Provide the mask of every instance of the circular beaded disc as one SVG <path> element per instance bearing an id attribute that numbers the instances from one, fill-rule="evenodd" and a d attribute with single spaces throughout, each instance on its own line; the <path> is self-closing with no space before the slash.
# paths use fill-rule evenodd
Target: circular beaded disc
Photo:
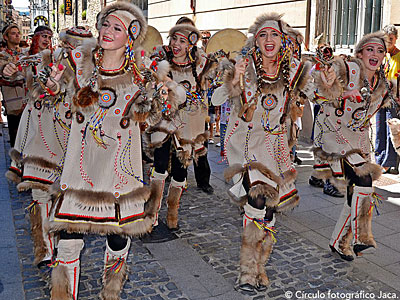
<path id="1" fill-rule="evenodd" d="M 278 100 L 276 96 L 272 94 L 267 94 L 262 97 L 262 106 L 267 110 L 271 110 L 275 108 L 277 106 Z"/>
<path id="2" fill-rule="evenodd" d="M 116 100 L 116 95 L 114 91 L 110 89 L 102 89 L 101 91 L 100 89 L 99 102 L 99 106 L 103 108 L 109 108 L 113 106 L 115 104 Z"/>

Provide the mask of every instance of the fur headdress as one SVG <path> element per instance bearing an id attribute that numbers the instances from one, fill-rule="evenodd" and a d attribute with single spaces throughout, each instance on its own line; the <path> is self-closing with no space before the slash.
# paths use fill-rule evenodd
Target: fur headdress
<path id="1" fill-rule="evenodd" d="M 180 25 L 176 25 L 170 29 L 169 33 L 169 37 L 171 37 L 175 34 L 180 36 L 183 37 L 188 40 L 191 45 L 195 45 L 197 43 L 201 36 L 200 31 L 195 27 L 189 24 L 178 24 Z"/>
<path id="2" fill-rule="evenodd" d="M 271 28 L 279 32 L 281 35 L 284 34 L 290 37 L 294 41 L 300 44 L 303 40 L 303 36 L 299 31 L 292 28 L 292 27 L 282 20 L 282 14 L 274 13 L 266 13 L 257 17 L 253 25 L 250 26 L 248 32 L 254 35 L 249 38 L 246 46 L 250 46 L 251 47 L 255 45 L 255 41 L 258 35 L 263 29 L 267 28 Z"/>
<path id="3" fill-rule="evenodd" d="M 364 35 L 361 39 L 357 44 L 355 48 L 355 54 L 362 52 L 363 49 L 369 45 L 373 44 L 377 44 L 380 45 L 387 51 L 385 42 L 386 38 L 384 32 L 380 31 Z"/>
<path id="4" fill-rule="evenodd" d="M 92 38 L 93 42 L 96 42 L 90 30 L 86 29 L 87 28 L 80 26 L 76 26 L 78 27 L 72 27 L 66 30 L 61 31 L 59 35 L 59 39 L 64 43 L 67 44 L 64 46 L 70 47 L 74 49 L 79 46 L 85 41 Z"/>
<path id="5" fill-rule="evenodd" d="M 114 3 L 103 8 L 101 12 L 97 16 L 97 22 L 96 27 L 99 31 L 106 18 L 111 15 L 115 17 L 124 25 L 128 35 L 134 40 L 136 45 L 141 43 L 144 39 L 147 31 L 147 23 L 145 18 L 141 10 L 136 5 L 123 1 L 118 1 Z"/>

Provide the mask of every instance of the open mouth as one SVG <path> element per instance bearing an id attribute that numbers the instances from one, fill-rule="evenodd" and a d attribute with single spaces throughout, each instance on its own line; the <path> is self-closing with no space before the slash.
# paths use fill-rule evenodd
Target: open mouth
<path id="1" fill-rule="evenodd" d="M 273 51 L 275 47 L 274 45 L 267 45 L 269 44 L 265 45 L 265 50 L 268 51 Z"/>
<path id="2" fill-rule="evenodd" d="M 373 59 L 369 59 L 369 63 L 370 65 L 375 67 L 376 66 L 378 65 L 378 61 L 379 60 L 375 59 L 371 58 Z"/>
<path id="3" fill-rule="evenodd" d="M 175 48 L 174 46 L 173 50 L 173 54 L 176 55 L 182 50 L 179 48 Z"/>
<path id="4" fill-rule="evenodd" d="M 112 42 L 113 40 L 107 36 L 103 36 L 103 41 L 106 42 Z"/>

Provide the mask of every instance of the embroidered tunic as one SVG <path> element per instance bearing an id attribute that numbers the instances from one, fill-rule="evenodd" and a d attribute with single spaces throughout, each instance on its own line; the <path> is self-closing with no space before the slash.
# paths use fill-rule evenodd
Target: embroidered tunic
<path id="1" fill-rule="evenodd" d="M 72 52 L 72 60 L 76 67 L 76 82 L 81 89 L 87 87 L 93 79 L 94 74 L 98 74 L 93 89 L 100 94 L 91 100 L 91 105 L 87 105 L 83 102 L 74 102 L 74 114 L 65 162 L 65 166 L 61 177 L 60 184 L 62 195 L 57 201 L 50 224 L 53 230 L 66 230 L 70 232 L 94 232 L 102 234 L 114 233 L 128 235 L 136 235 L 145 233 L 151 229 L 153 215 L 147 211 L 145 204 L 149 197 L 150 193 L 148 189 L 143 187 L 143 181 L 141 143 L 139 123 L 131 119 L 132 111 L 142 96 L 137 81 L 137 75 L 128 70 L 128 63 L 124 64 L 120 70 L 108 71 L 94 71 L 92 48 L 82 46 Z"/>
<path id="2" fill-rule="evenodd" d="M 224 144 L 229 165 L 238 164 L 242 166 L 248 166 L 253 162 L 259 163 L 263 166 L 264 170 L 248 167 L 250 187 L 260 183 L 266 184 L 278 191 L 281 209 L 293 202 L 297 203 L 298 197 L 294 182 L 296 174 L 290 159 L 290 150 L 288 146 L 287 123 L 288 110 L 291 99 L 285 89 L 282 79 L 282 67 L 272 83 L 264 83 L 260 93 L 257 92 L 257 84 L 255 67 L 253 56 L 244 57 L 248 64 L 245 72 L 243 98 L 240 99 L 241 92 L 238 86 L 232 86 L 233 70 L 225 76 L 224 84 L 214 92 L 212 99 L 213 105 L 220 105 L 229 97 L 233 107 L 230 116 Z M 289 63 L 290 68 L 288 77 L 290 86 L 296 93 L 301 90 L 308 91 L 305 87 L 305 77 L 307 77 L 307 66 L 293 57 Z M 252 98 L 251 102 L 257 101 L 257 105 L 251 120 L 247 122 L 238 115 L 243 106 L 241 102 L 244 97 L 247 103 Z M 231 188 L 230 192 L 237 197 L 245 196 L 246 192 L 242 184 L 243 178 L 236 174 L 233 179 L 235 185 Z M 266 176 L 266 173 L 271 173 L 276 176 Z"/>
<path id="3" fill-rule="evenodd" d="M 152 144 L 159 146 L 166 141 L 167 134 L 165 131 L 173 133 L 173 141 L 179 157 L 183 164 L 188 165 L 194 155 L 204 155 L 206 150 L 203 144 L 205 140 L 205 120 L 207 116 L 208 105 L 205 100 L 204 87 L 200 86 L 200 93 L 197 84 L 192 72 L 192 67 L 190 63 L 180 65 L 172 62 L 170 74 L 173 80 L 185 88 L 186 92 L 186 99 L 179 97 L 177 112 L 171 115 L 171 120 L 162 119 L 159 123 L 149 129 Z M 213 64 L 207 57 L 204 51 L 198 48 L 196 55 L 196 72 L 203 86 L 205 78 Z M 158 46 L 152 57 L 156 57 L 159 60 L 165 60 L 167 56 L 167 52 L 170 51 L 169 46 Z M 160 128 L 164 129 L 162 131 L 158 130 Z"/>
<path id="4" fill-rule="evenodd" d="M 72 96 L 71 91 L 74 91 L 74 83 L 72 79 L 73 70 L 67 69 L 64 73 L 64 78 L 60 85 L 60 92 L 56 95 L 52 95 L 46 94 L 44 90 L 38 83 L 38 71 L 52 62 L 50 50 L 46 50 L 41 53 L 41 58 L 42 62 L 36 67 L 29 67 L 29 78 L 28 83 L 30 100 L 23 112 L 21 119 L 14 149 L 12 149 L 12 163 L 10 170 L 21 176 L 24 183 L 23 189 L 30 188 L 39 188 L 45 190 L 58 179 L 61 175 L 68 139 L 71 121 L 70 103 Z M 65 58 L 68 57 L 68 53 L 63 50 L 57 54 Z"/>
<path id="5" fill-rule="evenodd" d="M 356 58 L 351 61 L 346 61 L 340 68 L 339 73 L 346 73 L 345 90 L 359 90 L 364 99 L 360 99 L 357 101 L 351 101 L 348 99 L 339 99 L 339 101 L 327 101 L 322 104 L 319 112 L 316 117 L 314 138 L 315 156 L 314 175 L 318 178 L 332 178 L 337 179 L 333 182 L 340 187 L 347 185 L 344 181 L 343 159 L 359 172 L 370 174 L 377 170 L 379 166 L 370 162 L 372 139 L 370 135 L 370 120 L 380 108 L 389 105 L 388 91 L 384 81 L 379 77 L 370 91 L 363 76 L 364 72 L 362 62 Z"/>

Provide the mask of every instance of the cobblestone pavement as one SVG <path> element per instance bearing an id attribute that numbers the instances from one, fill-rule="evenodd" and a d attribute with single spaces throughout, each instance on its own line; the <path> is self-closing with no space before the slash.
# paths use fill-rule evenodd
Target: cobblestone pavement
<path id="1" fill-rule="evenodd" d="M 367 299 L 366 293 L 373 293 L 377 296 L 380 291 L 396 296 L 400 299 L 400 290 L 386 283 L 373 272 L 365 272 L 366 258 L 360 258 L 361 263 L 347 263 L 329 252 L 326 243 L 323 248 L 315 242 L 294 230 L 290 220 L 296 217 L 296 211 L 277 218 L 277 242 L 266 268 L 271 284 L 265 292 L 248 294 L 244 293 L 238 294 L 241 299 L 347 299 L 343 296 L 334 293 L 360 293 L 357 299 Z M 222 173 L 225 166 L 225 162 L 219 162 L 218 148 L 210 147 L 209 159 L 213 173 L 211 184 L 216 188 L 213 196 L 208 196 L 197 189 L 192 172 L 189 172 L 189 187 L 182 197 L 179 216 L 180 229 L 175 234 L 211 267 L 215 273 L 222 275 L 233 291 L 236 284 L 239 265 L 240 238 L 242 229 L 240 212 L 228 199 L 226 192 L 229 187 L 222 179 Z M 184 286 L 173 280 L 174 277 L 140 240 L 135 239 L 132 244 L 128 259 L 128 263 L 130 267 L 129 278 L 124 287 L 121 299 L 201 299 L 196 297 L 188 297 Z M 12 209 L 17 239 L 17 247 L 21 265 L 24 291 L 27 299 L 49 299 L 49 271 L 42 271 L 33 266 L 33 256 L 28 217 L 25 209 L 30 203 L 30 193 L 18 193 L 11 183 L 9 187 L 12 203 Z M 79 291 L 79 299 L 97 299 L 101 286 L 101 274 L 105 244 L 105 238 L 90 235 L 85 238 L 85 247 L 82 253 L 81 276 Z M 309 191 L 305 184 L 310 172 L 309 168 L 299 175 L 298 186 L 301 195 Z M 335 217 L 330 218 L 322 216 L 319 222 L 326 222 L 326 228 L 333 226 Z M 392 262 L 395 267 L 390 275 L 400 275 L 399 259 Z M 161 220 L 165 220 L 166 208 L 165 202 L 160 213 Z M 331 203 L 336 209 L 343 201 L 334 199 Z M 307 158 L 310 154 L 305 150 L 303 156 Z M 333 215 L 337 216 L 340 212 L 338 207 Z M 317 197 L 309 194 L 304 199 Z M 325 238 L 329 238 L 330 232 L 326 231 Z M 219 299 L 226 299 L 221 294 Z M 162 243 L 157 246 L 164 247 Z M 301 208 L 297 213 L 302 213 Z M 8 156 L 6 160 L 9 165 Z"/>

